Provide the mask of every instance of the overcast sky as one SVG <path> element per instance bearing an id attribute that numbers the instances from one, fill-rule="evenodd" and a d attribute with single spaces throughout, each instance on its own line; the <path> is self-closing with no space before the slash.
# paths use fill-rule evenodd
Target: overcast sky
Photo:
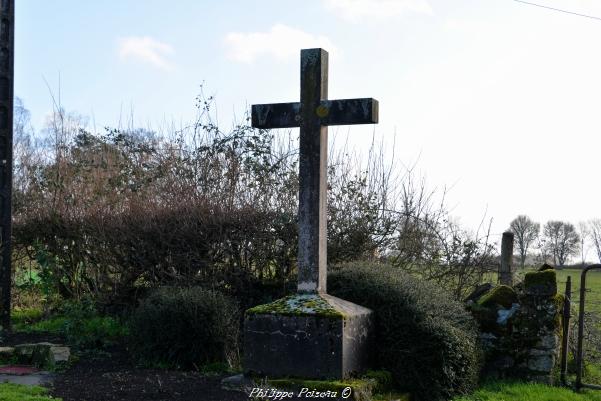
<path id="1" fill-rule="evenodd" d="M 91 116 L 97 129 L 117 125 L 121 115 L 129 116 L 132 109 L 136 125 L 159 126 L 165 121 L 187 122 L 195 116 L 194 99 L 203 81 L 206 94 L 216 95 L 219 122 L 226 127 L 252 103 L 299 101 L 299 49 L 321 46 L 330 52 L 330 98 L 374 97 L 380 101 L 380 122 L 375 128 L 376 137 L 391 143 L 396 132 L 396 162 L 416 166 L 432 188 L 452 187 L 446 199 L 464 225 L 476 228 L 485 211 L 493 220 L 493 233 L 501 233 L 517 214 L 527 214 L 541 223 L 553 218 L 574 222 L 601 216 L 600 164 L 601 102 L 601 20 L 563 13 L 510 0 L 238 0 L 116 1 L 16 0 L 16 30 L 15 93 L 30 111 L 37 130 L 53 107 L 45 80 L 56 94 L 60 86 L 62 107 Z M 601 0 L 533 0 L 536 4 L 601 17 Z M 346 141 L 361 150 L 369 143 L 374 127 L 339 128 L 336 141 Z"/>

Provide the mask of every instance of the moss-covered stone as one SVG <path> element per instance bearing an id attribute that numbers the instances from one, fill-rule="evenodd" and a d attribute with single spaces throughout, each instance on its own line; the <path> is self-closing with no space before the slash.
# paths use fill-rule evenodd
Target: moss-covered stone
<path id="1" fill-rule="evenodd" d="M 479 305 L 486 307 L 491 307 L 500 306 L 504 308 L 510 308 L 512 304 L 517 302 L 518 298 L 517 294 L 511 287 L 504 285 L 499 285 L 493 289 L 481 298 L 478 302 Z"/>
<path id="2" fill-rule="evenodd" d="M 16 362 L 15 357 L 15 351 L 13 347 L 0 347 L 0 364 L 7 364 L 12 362 Z"/>
<path id="3" fill-rule="evenodd" d="M 526 294 L 530 295 L 547 296 L 552 297 L 557 294 L 557 279 L 555 270 L 549 269 L 541 271 L 526 273 L 524 280 L 524 286 Z"/>
<path id="4" fill-rule="evenodd" d="M 246 314 L 275 314 L 289 316 L 314 316 L 335 317 L 344 318 L 344 314 L 339 311 L 335 308 L 325 299 L 318 294 L 299 294 L 285 297 L 268 304 L 259 305 L 247 310 Z"/>

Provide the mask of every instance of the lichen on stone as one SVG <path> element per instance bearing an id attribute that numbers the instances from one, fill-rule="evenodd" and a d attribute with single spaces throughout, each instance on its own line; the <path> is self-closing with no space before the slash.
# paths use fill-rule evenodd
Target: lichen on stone
<path id="1" fill-rule="evenodd" d="M 256 306 L 246 311 L 247 314 L 273 314 L 289 316 L 315 316 L 338 317 L 343 318 L 344 316 L 341 312 L 336 309 L 322 297 L 318 294 L 297 294 L 279 299 L 271 303 Z"/>

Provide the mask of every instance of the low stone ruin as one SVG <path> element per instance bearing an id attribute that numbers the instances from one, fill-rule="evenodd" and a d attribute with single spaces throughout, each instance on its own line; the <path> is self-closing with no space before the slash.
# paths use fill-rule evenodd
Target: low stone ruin
<path id="1" fill-rule="evenodd" d="M 485 362 L 483 376 L 498 378 L 516 378 L 549 384 L 553 382 L 554 370 L 559 358 L 561 327 L 561 315 L 564 299 L 557 292 L 556 272 L 548 266 L 543 266 L 540 271 L 526 273 L 524 281 L 512 287 L 501 285 L 495 287 L 481 288 L 468 298 L 468 307 L 480 325 L 480 339 L 483 345 Z"/>
<path id="2" fill-rule="evenodd" d="M 22 344 L 11 347 L 0 347 L 0 365 L 5 364 L 14 364 L 31 365 L 41 369 L 50 370 L 54 370 L 69 362 L 70 354 L 70 348 L 62 345 L 45 342 L 40 343 L 26 344 Z"/>

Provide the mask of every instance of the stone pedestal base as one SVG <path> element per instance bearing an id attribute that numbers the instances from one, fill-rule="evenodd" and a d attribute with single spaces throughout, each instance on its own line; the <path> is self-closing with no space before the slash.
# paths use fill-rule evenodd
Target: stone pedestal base
<path id="1" fill-rule="evenodd" d="M 281 299 L 273 303 L 252 308 L 246 312 L 244 328 L 244 369 L 246 373 L 268 376 L 272 378 L 285 377 L 300 377 L 308 379 L 343 379 L 365 370 L 369 363 L 369 349 L 372 327 L 372 311 L 363 307 L 326 294 L 314 295 L 297 295 Z"/>

